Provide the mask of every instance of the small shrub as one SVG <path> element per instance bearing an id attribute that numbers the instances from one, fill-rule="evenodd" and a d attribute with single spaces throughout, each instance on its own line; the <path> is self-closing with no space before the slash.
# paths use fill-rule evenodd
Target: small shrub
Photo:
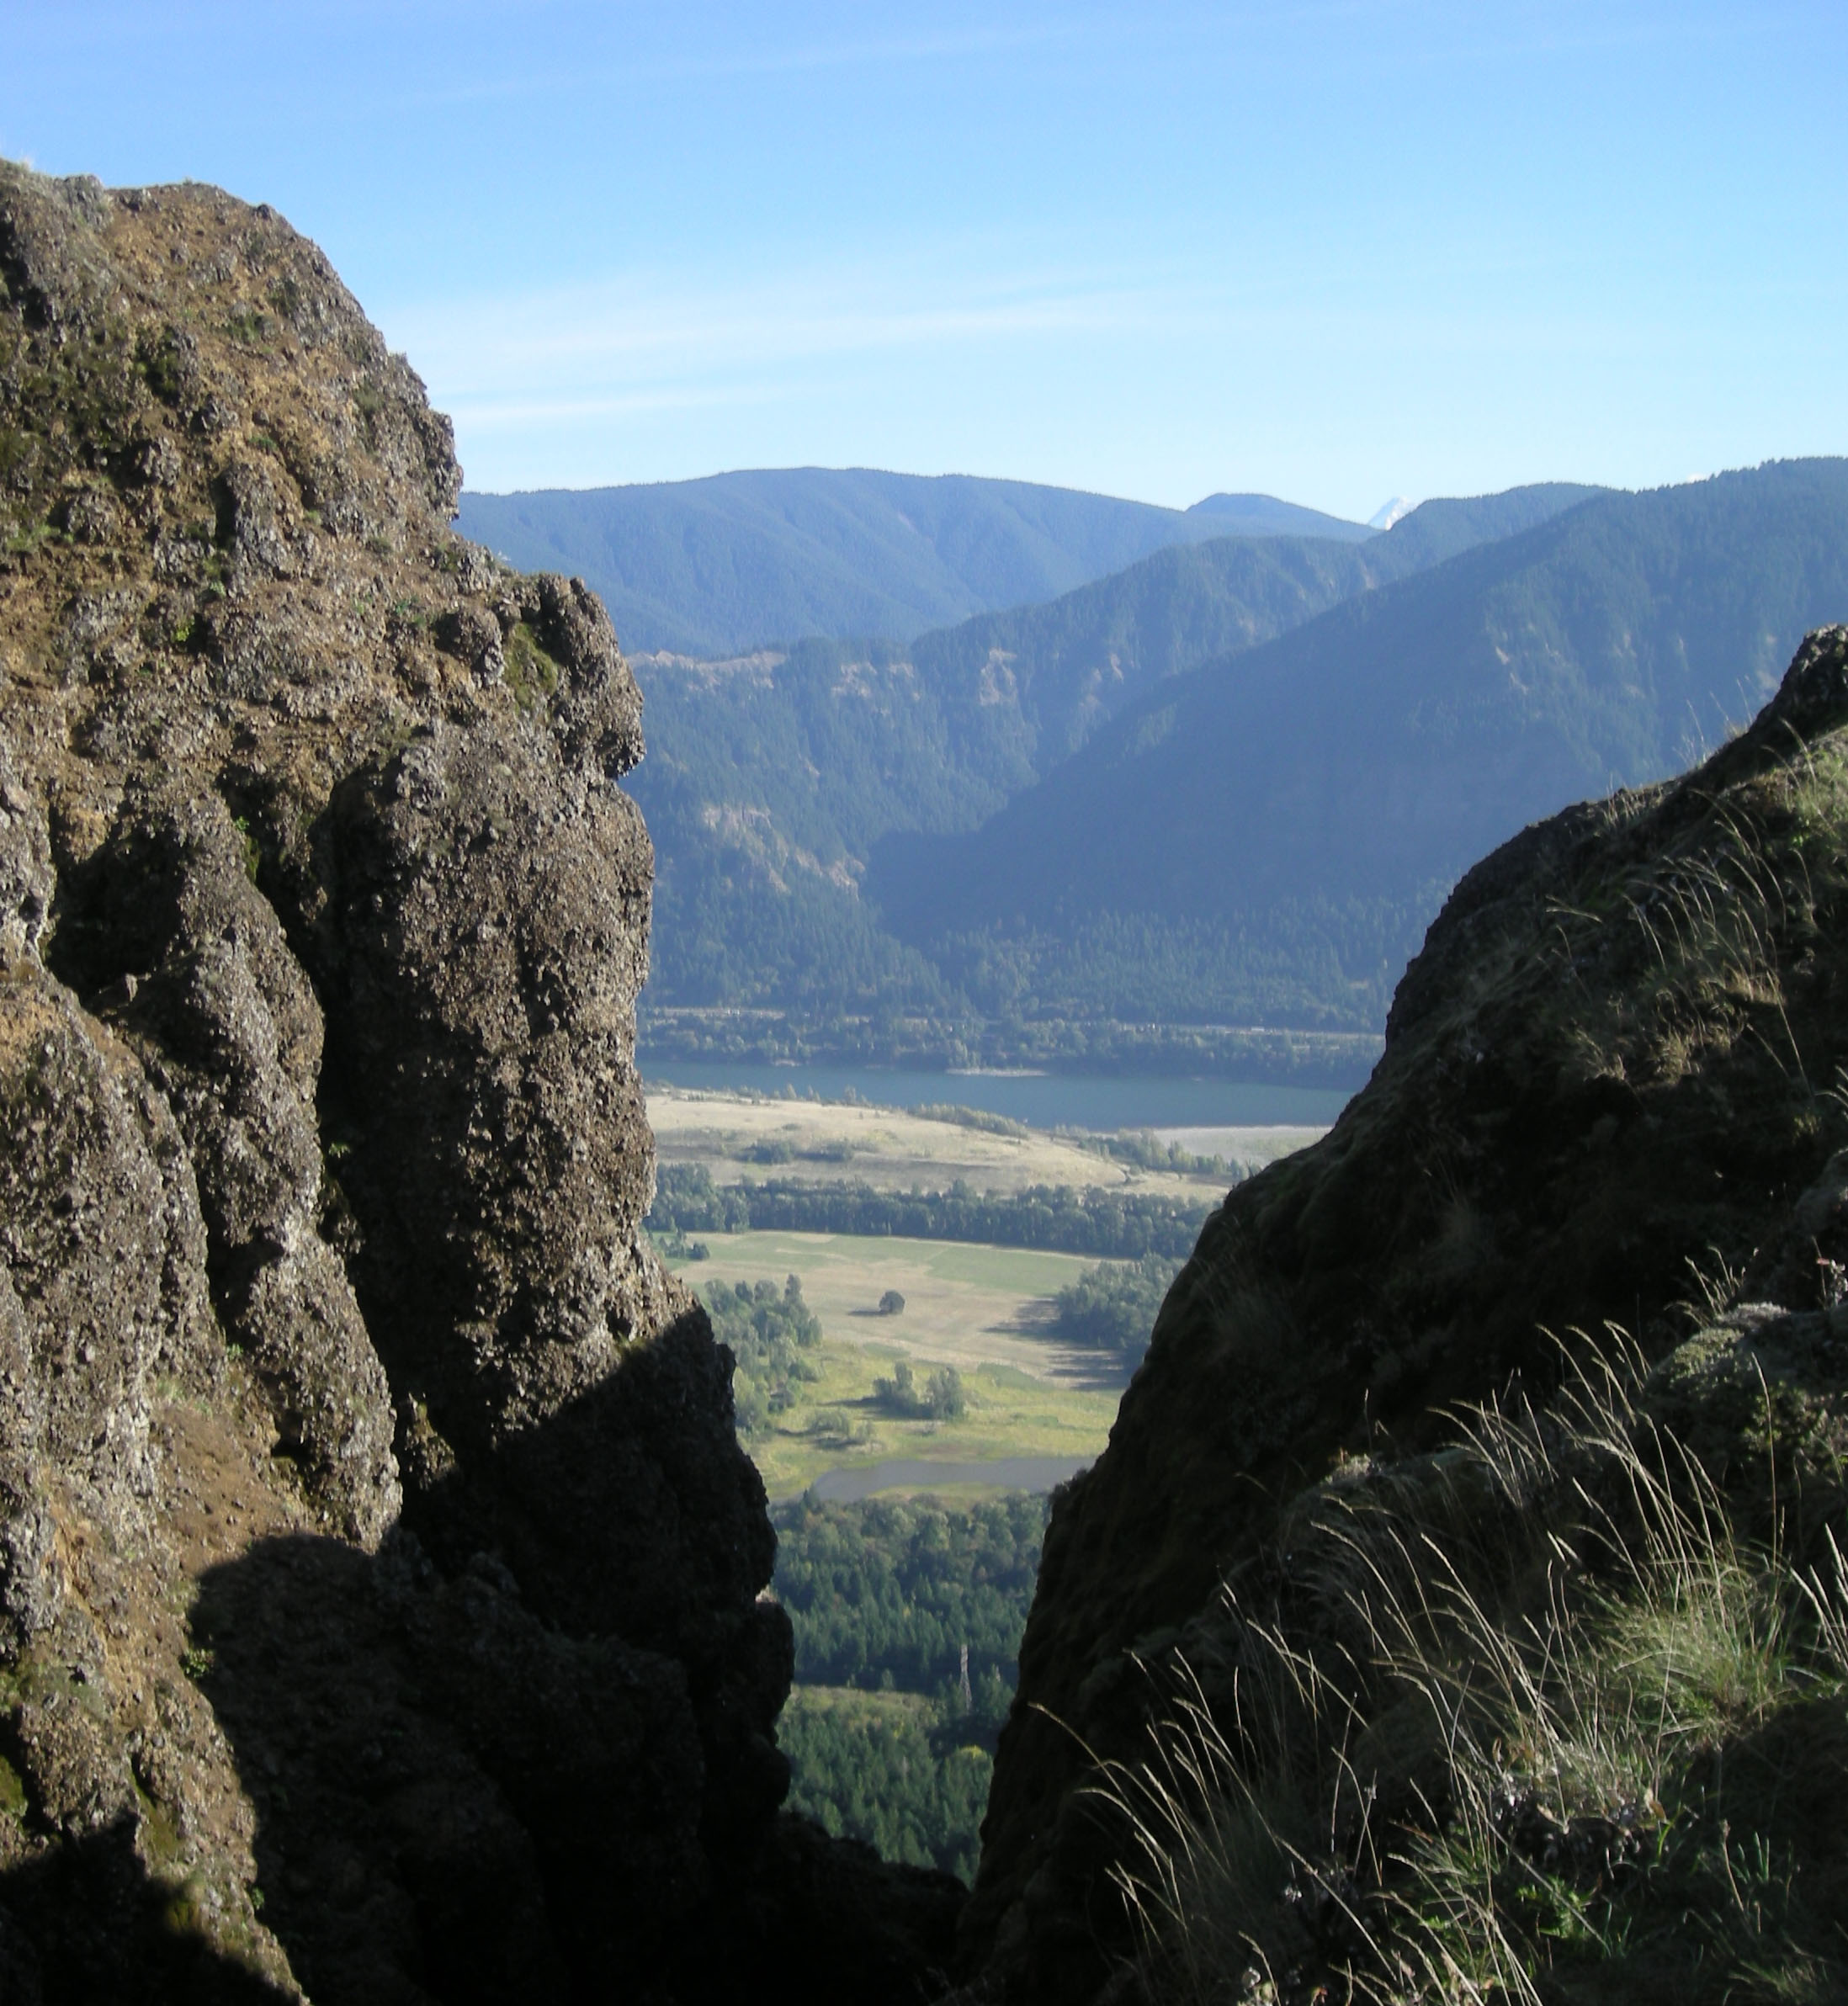
<path id="1" fill-rule="evenodd" d="M 893 1412 L 906 1417 L 915 1415 L 918 1412 L 919 1398 L 914 1367 L 909 1361 L 901 1359 L 895 1364 L 891 1376 L 875 1378 L 874 1398 L 879 1404 Z"/>
<path id="2" fill-rule="evenodd" d="M 812 1413 L 803 1432 L 820 1446 L 831 1451 L 844 1450 L 866 1446 L 874 1439 L 871 1422 L 856 1419 L 833 1407 Z"/>
<path id="3" fill-rule="evenodd" d="M 934 1369 L 921 1387 L 911 1361 L 901 1359 L 895 1365 L 891 1377 L 875 1379 L 874 1397 L 887 1411 L 900 1418 L 941 1420 L 962 1419 L 968 1409 L 967 1395 L 959 1372 L 953 1367 Z"/>
<path id="4" fill-rule="evenodd" d="M 255 886 L 258 881 L 262 861 L 262 852 L 258 841 L 252 832 L 247 817 L 239 816 L 235 819 L 234 825 L 242 840 L 245 873 L 251 884 Z"/>
<path id="5" fill-rule="evenodd" d="M 925 1410 L 932 1420 L 952 1420 L 962 1419 L 967 1412 L 967 1397 L 959 1372 L 954 1368 L 945 1367 L 933 1372 L 927 1382 L 924 1399 Z"/>

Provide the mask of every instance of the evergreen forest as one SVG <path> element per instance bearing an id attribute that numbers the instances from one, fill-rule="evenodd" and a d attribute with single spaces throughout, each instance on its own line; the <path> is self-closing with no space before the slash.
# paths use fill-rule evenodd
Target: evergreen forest
<path id="1" fill-rule="evenodd" d="M 779 1742 L 793 1766 L 792 1804 L 836 1833 L 867 1839 L 885 1856 L 972 1877 L 996 1741 L 1018 1678 L 1017 1651 L 1036 1579 L 1049 1501 L 1018 1493 L 964 1509 L 927 1498 L 828 1504 L 809 1494 L 778 1510 L 775 1591 L 794 1628 L 796 1690 L 779 1726 Z"/>

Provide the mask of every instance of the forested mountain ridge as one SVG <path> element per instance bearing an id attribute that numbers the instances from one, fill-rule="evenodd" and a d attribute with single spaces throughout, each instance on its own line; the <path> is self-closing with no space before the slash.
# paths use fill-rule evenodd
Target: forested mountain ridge
<path id="1" fill-rule="evenodd" d="M 515 564 L 581 575 L 603 597 L 625 648 L 718 657 L 823 634 L 904 639 L 979 612 L 1049 599 L 1166 546 L 1227 536 L 1289 533 L 1362 541 L 1373 533 L 1363 527 L 1267 496 L 1221 496 L 1187 512 L 1031 483 L 959 475 L 920 476 L 854 468 L 737 471 L 688 481 L 507 495 L 463 494 L 458 527 Z"/>
<path id="2" fill-rule="evenodd" d="M 889 838 L 876 853 L 869 888 L 889 925 L 981 1004 L 983 988 L 1029 996 L 1036 1008 L 1110 1007 L 1148 990 L 1147 967 L 1175 964 L 1176 988 L 1199 984 L 1198 1007 L 1229 1016 L 1286 1011 L 1282 1022 L 1378 1023 L 1394 978 L 1447 886 L 1473 856 L 1569 799 L 1658 777 L 1754 710 L 1801 634 L 1848 608 L 1848 461 L 1787 462 L 1649 493 L 1598 495 L 1539 525 L 1345 602 L 1275 640 L 1155 687 L 972 836 Z"/>
<path id="3" fill-rule="evenodd" d="M 1283 533 L 1173 547 L 1046 604 L 979 616 L 953 629 L 918 637 L 909 657 L 937 687 L 964 689 L 985 709 L 1018 708 L 1035 772 L 1043 776 L 1084 742 L 1092 731 L 1158 682 L 1288 632 L 1330 607 L 1425 569 L 1465 549 L 1526 530 L 1602 491 L 1573 484 L 1551 482 L 1482 497 L 1431 500 L 1365 543 Z"/>
<path id="4" fill-rule="evenodd" d="M 781 1003 L 814 1011 L 904 996 L 914 1008 L 968 1008 L 924 962 L 895 942 L 858 897 L 872 845 L 895 830 L 937 834 L 971 829 L 1075 748 L 1088 733 L 1155 682 L 1296 626 L 1326 608 L 1488 537 L 1510 533 L 1597 491 L 1558 484 L 1477 499 L 1431 502 L 1364 544 L 1286 536 L 1231 539 L 1164 550 L 1046 605 L 987 616 L 905 643 L 815 639 L 724 662 L 645 656 L 635 664 L 648 700 L 651 755 L 636 783 L 657 845 L 660 912 L 651 999 L 667 1004 Z"/>

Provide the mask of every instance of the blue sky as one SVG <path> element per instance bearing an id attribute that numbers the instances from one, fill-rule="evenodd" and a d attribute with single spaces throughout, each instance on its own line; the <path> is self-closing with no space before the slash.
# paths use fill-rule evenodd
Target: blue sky
<path id="1" fill-rule="evenodd" d="M 1648 486 L 1773 457 L 1848 451 L 1848 168 L 1839 125 L 1848 89 L 1848 7 L 1829 5 L 1390 0 L 1115 5 L 622 5 L 173 0 L 158 7 L 0 0 L 0 153 L 119 183 L 194 177 L 273 204 L 326 248 L 359 298 L 454 415 L 470 485 L 494 488 L 680 478 L 735 466 L 822 464 L 1012 475 L 1183 504 L 1217 489 L 1267 491 L 1361 517 L 1390 496 L 1474 492 L 1555 476 Z"/>

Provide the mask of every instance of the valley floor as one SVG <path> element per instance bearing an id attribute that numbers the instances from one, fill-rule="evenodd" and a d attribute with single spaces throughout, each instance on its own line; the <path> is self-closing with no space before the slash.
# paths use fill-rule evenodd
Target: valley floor
<path id="1" fill-rule="evenodd" d="M 1095 1378 L 1090 1384 L 1059 1383 L 1001 1361 L 959 1365 L 966 1398 L 965 1414 L 953 1421 L 903 1417 L 889 1412 L 876 1388 L 901 1358 L 912 1358 L 921 1380 L 936 1360 L 894 1342 L 858 1344 L 827 1338 L 816 1349 L 817 1379 L 802 1388 L 799 1401 L 744 1441 L 773 1499 L 796 1496 L 829 1472 L 861 1472 L 901 1460 L 945 1465 L 998 1464 L 1014 1458 L 1060 1458 L 1079 1465 L 1101 1453 L 1114 1420 L 1123 1384 L 1121 1374 Z M 951 1484 L 929 1478 L 881 1483 L 880 1490 L 973 1494 L 1010 1487 L 998 1471 L 995 1483 Z"/>
<path id="2" fill-rule="evenodd" d="M 1018 1473 L 996 1467 L 991 1483 L 970 1484 L 967 1466 L 1059 1459 L 1076 1467 L 1102 1451 L 1130 1368 L 1118 1355 L 1061 1341 L 1054 1298 L 1097 1264 L 1086 1255 L 942 1239 L 764 1230 L 700 1234 L 670 1262 L 709 1303 L 714 1288 L 799 1277 L 803 1299 L 820 1324 L 821 1341 L 804 1356 L 811 1377 L 790 1382 L 791 1402 L 743 1438 L 773 1499 L 794 1496 L 831 1472 L 878 1476 L 880 1490 L 952 1490 L 964 1497 L 1007 1488 Z M 651 1087 L 647 1106 L 662 1165 L 699 1165 L 721 1186 L 771 1177 L 829 1183 L 852 1177 L 889 1191 L 943 1191 L 959 1181 L 978 1192 L 1014 1193 L 1038 1185 L 1128 1191 L 1210 1203 L 1224 1191 L 1228 1172 L 1149 1168 L 1113 1159 L 1077 1133 L 944 1118 L 865 1103 Z M 1251 1169 L 1307 1144 L 1320 1130 L 1296 1127 L 1222 1128 L 1187 1133 L 1182 1147 Z M 900 1415 L 878 1389 L 905 1360 L 921 1382 L 942 1367 L 960 1374 L 967 1407 L 955 1420 Z M 880 1465 L 962 1465 L 955 1487 Z M 889 1291 L 904 1298 L 900 1313 L 879 1313 Z"/>
<path id="3" fill-rule="evenodd" d="M 709 1282 L 777 1280 L 794 1272 L 827 1338 L 889 1360 L 907 1355 L 919 1364 L 948 1364 L 966 1373 L 988 1364 L 1011 1367 L 1051 1383 L 1091 1387 L 1121 1383 L 1121 1374 L 1102 1376 L 1097 1353 L 1057 1341 L 1051 1327 L 1056 1291 L 1077 1281 L 1094 1263 L 1085 1256 L 953 1241 L 811 1233 L 750 1231 L 702 1236 L 708 1259 L 673 1264 L 683 1279 L 699 1290 Z M 876 1307 L 889 1290 L 904 1296 L 902 1313 L 882 1316 Z"/>

